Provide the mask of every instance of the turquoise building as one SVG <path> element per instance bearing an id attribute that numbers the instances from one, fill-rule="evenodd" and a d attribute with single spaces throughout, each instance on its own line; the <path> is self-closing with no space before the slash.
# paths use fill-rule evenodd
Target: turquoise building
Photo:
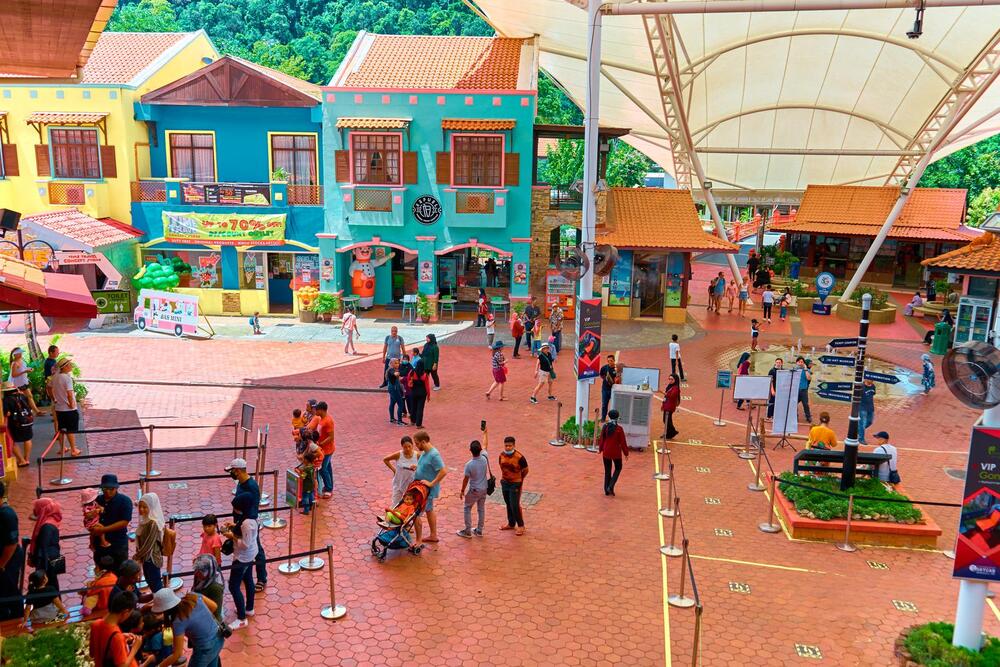
<path id="1" fill-rule="evenodd" d="M 323 95 L 323 161 L 325 165 L 325 230 L 319 234 L 322 291 L 357 295 L 378 304 L 396 303 L 418 292 L 435 301 L 439 295 L 453 295 L 460 301 L 473 301 L 482 287 L 492 296 L 527 299 L 530 281 L 531 209 L 533 129 L 537 98 L 537 43 L 531 39 L 381 35 L 361 32 Z"/>
<path id="2" fill-rule="evenodd" d="M 225 56 L 185 77 L 143 95 L 135 105 L 135 117 L 149 128 L 148 145 L 136 154 L 138 179 L 131 184 L 133 225 L 144 232 L 145 242 L 138 247 L 142 264 L 177 256 L 192 268 L 190 274 L 182 277 L 179 292 L 199 294 L 202 313 L 211 314 L 296 313 L 294 290 L 306 285 L 319 287 L 321 261 L 316 237 L 324 231 L 321 89 L 317 86 L 238 58 Z"/>

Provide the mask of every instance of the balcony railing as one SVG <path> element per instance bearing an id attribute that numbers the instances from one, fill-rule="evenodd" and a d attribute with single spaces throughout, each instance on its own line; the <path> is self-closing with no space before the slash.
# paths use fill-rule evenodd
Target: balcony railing
<path id="1" fill-rule="evenodd" d="M 582 210 L 582 194 L 572 190 L 561 190 L 554 188 L 550 192 L 550 201 L 549 208 L 552 210 Z"/>
<path id="2" fill-rule="evenodd" d="M 69 183 L 54 181 L 48 183 L 48 199 L 50 204 L 57 205 L 82 205 L 86 204 L 86 195 L 84 183 Z"/>
<path id="3" fill-rule="evenodd" d="M 305 185 L 287 184 L 288 200 L 289 205 L 307 205 L 322 206 L 324 201 L 323 196 L 323 189 L 322 185 Z"/>
<path id="4" fill-rule="evenodd" d="M 494 214 L 495 193 L 489 192 L 458 190 L 456 193 L 456 213 L 461 214 Z"/>
<path id="5" fill-rule="evenodd" d="M 353 197 L 354 209 L 356 211 L 392 212 L 392 194 L 391 190 L 373 189 L 355 189 Z"/>
<path id="6" fill-rule="evenodd" d="M 136 202 L 166 202 L 166 184 L 162 181 L 140 180 L 142 181 L 131 182 L 131 201 Z"/>

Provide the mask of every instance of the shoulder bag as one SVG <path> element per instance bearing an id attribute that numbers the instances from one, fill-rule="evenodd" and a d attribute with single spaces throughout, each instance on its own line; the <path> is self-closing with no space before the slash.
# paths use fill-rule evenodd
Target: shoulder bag
<path id="1" fill-rule="evenodd" d="M 487 462 L 488 473 L 487 484 L 487 495 L 491 495 L 495 492 L 496 488 L 496 478 L 492 474 L 490 466 L 488 457 L 485 457 Z"/>
<path id="2" fill-rule="evenodd" d="M 888 480 L 890 484 L 896 484 L 900 483 L 901 479 L 899 474 L 897 470 L 891 467 L 891 458 L 889 462 L 890 467 L 889 476 Z M 883 449 L 885 448 L 881 446 L 877 449 L 881 449 L 883 453 L 888 453 Z"/>

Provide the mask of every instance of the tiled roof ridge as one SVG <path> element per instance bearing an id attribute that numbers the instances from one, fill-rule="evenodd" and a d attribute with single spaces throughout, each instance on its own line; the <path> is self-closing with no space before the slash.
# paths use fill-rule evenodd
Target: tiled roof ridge
<path id="1" fill-rule="evenodd" d="M 965 256 L 973 253 L 983 251 L 989 248 L 996 242 L 995 238 L 995 234 L 987 232 L 979 236 L 972 238 L 970 242 L 966 245 L 956 249 L 926 260 L 921 263 L 934 263 L 932 264 L 946 263 L 950 260 Z"/>

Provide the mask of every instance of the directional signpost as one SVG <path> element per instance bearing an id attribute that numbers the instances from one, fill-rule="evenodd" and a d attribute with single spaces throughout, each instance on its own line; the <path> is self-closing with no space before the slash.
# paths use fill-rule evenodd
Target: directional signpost
<path id="1" fill-rule="evenodd" d="M 818 386 L 819 390 L 824 391 L 830 391 L 834 392 L 841 391 L 851 391 L 853 388 L 853 382 L 828 382 L 824 381 L 819 383 Z"/>
<path id="2" fill-rule="evenodd" d="M 837 391 L 827 390 L 822 390 L 817 392 L 818 396 L 832 400 L 836 400 L 846 402 L 851 402 L 853 396 L 849 393 L 845 393 Z M 833 383 L 836 384 L 846 384 L 849 389 L 851 387 L 851 383 Z"/>
<path id="3" fill-rule="evenodd" d="M 857 347 L 859 342 L 857 337 L 853 338 L 839 338 L 833 339 L 828 343 L 829 347 L 836 349 L 837 348 L 842 348 Z"/>
<path id="4" fill-rule="evenodd" d="M 864 379 L 873 380 L 871 381 L 889 384 L 896 384 L 901 381 L 899 377 L 894 375 L 870 371 L 864 371 Z"/>
<path id="5" fill-rule="evenodd" d="M 842 366 L 855 366 L 855 358 L 853 357 L 832 355 L 824 355 L 819 357 L 819 361 L 825 365 Z"/>

